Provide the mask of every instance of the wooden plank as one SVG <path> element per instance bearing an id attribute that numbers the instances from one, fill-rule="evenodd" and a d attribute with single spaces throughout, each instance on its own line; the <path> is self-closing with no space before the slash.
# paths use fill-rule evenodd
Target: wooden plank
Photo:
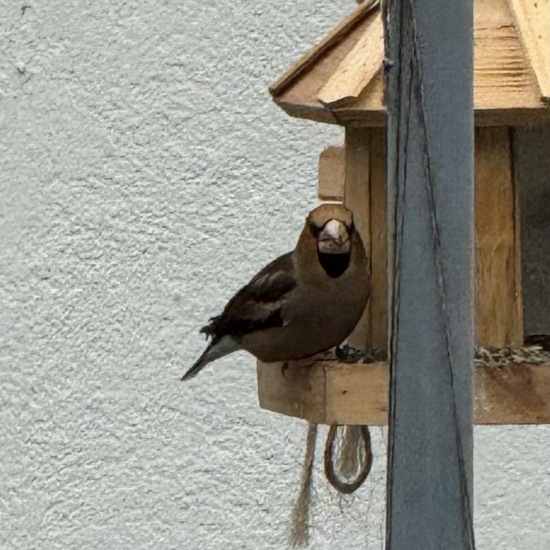
<path id="1" fill-rule="evenodd" d="M 540 124 L 550 120 L 550 109 L 543 110 L 537 107 L 532 108 L 528 106 L 524 108 L 515 108 L 489 111 L 485 110 L 476 110 L 475 115 L 475 126 L 527 126 Z"/>
<path id="2" fill-rule="evenodd" d="M 513 130 L 513 156 L 514 178 L 520 196 L 521 212 L 522 283 L 524 331 L 525 335 L 550 335 L 550 213 L 549 209 L 550 191 L 550 125 L 517 129 Z"/>
<path id="3" fill-rule="evenodd" d="M 315 120 L 337 122 L 338 120 L 331 110 L 326 108 L 318 99 L 318 93 L 332 75 L 335 70 L 361 37 L 369 24 L 369 16 L 364 13 L 364 17 L 359 19 L 348 31 L 345 37 L 328 49 L 303 71 L 299 78 L 294 79 L 280 89 L 271 90 L 275 102 L 287 112 L 293 116 L 309 118 Z"/>
<path id="4" fill-rule="evenodd" d="M 512 172 L 510 133 L 508 128 L 476 128 L 475 149 L 475 170 L 476 256 L 475 279 L 476 343 L 481 346 L 488 347 L 521 346 L 523 342 L 523 333 L 521 303 L 521 284 L 520 243 L 517 231 L 517 218 L 515 194 Z"/>
<path id="5" fill-rule="evenodd" d="M 275 103 L 289 116 L 301 119 L 305 119 L 317 122 L 331 124 L 339 124 L 339 120 L 335 117 L 331 111 L 327 109 L 318 102 L 318 104 L 302 104 L 299 99 L 294 98 L 296 97 L 289 98 L 284 95 L 283 96 L 274 98 Z"/>
<path id="6" fill-rule="evenodd" d="M 257 371 L 259 403 L 261 408 L 278 412 L 285 415 L 308 419 L 311 422 L 322 423 L 326 416 L 325 388 L 326 384 L 324 368 L 317 369 L 315 365 L 308 367 L 288 368 L 284 369 L 284 363 L 262 363 L 258 361 Z"/>
<path id="7" fill-rule="evenodd" d="M 477 367 L 475 371 L 474 415 L 476 424 L 550 424 L 550 364 L 542 365 L 534 365 L 514 364 L 509 366 L 497 367 Z"/>
<path id="8" fill-rule="evenodd" d="M 357 99 L 376 75 L 381 71 L 384 54 L 384 32 L 381 12 L 377 12 L 375 16 L 369 20 L 369 24 L 355 45 L 342 61 L 327 82 L 319 92 L 318 97 L 322 104 L 330 108 L 336 107 L 353 99 Z"/>
<path id="9" fill-rule="evenodd" d="M 347 128 L 345 136 L 345 185 L 344 204 L 353 211 L 355 226 L 362 238 L 370 262 L 372 253 L 370 229 L 370 185 L 369 181 L 370 173 L 370 142 L 371 130 L 367 128 L 355 129 Z M 348 344 L 355 348 L 363 350 L 369 349 L 370 344 L 368 340 L 369 330 L 369 321 L 371 313 L 371 303 L 370 298 L 367 307 L 355 329 L 348 339 Z"/>
<path id="10" fill-rule="evenodd" d="M 298 62 L 279 78 L 280 79 L 269 88 L 270 93 L 274 96 L 280 95 L 301 76 L 310 69 L 317 61 L 349 35 L 349 33 L 373 11 L 375 10 L 378 4 L 378 0 L 366 1 L 361 4 L 318 44 L 303 56 Z"/>
<path id="11" fill-rule="evenodd" d="M 384 129 L 372 129 L 370 133 L 370 213 L 369 224 L 371 259 L 371 294 L 368 327 L 368 339 L 367 344 L 373 349 L 387 349 L 388 327 L 387 262 L 386 183 L 386 133 Z"/>
<path id="12" fill-rule="evenodd" d="M 536 76 L 542 97 L 546 100 L 550 100 L 550 0 L 509 0 L 512 9 L 522 42 L 528 55 L 531 64 Z"/>
<path id="13" fill-rule="evenodd" d="M 320 102 L 316 105 L 303 105 L 294 102 L 294 98 L 289 100 L 284 96 L 275 100 L 278 106 L 290 116 L 322 123 L 343 125 L 354 127 L 386 127 L 386 117 L 385 108 L 382 101 L 382 92 L 372 95 L 368 92 L 363 95 L 370 105 L 365 107 L 354 102 L 348 107 L 335 109 L 332 111 L 322 106 Z M 544 110 L 537 107 L 529 106 L 525 107 L 507 108 L 496 110 L 475 110 L 475 126 L 525 126 L 542 124 L 550 121 L 550 107 Z M 384 89 L 380 84 L 380 90 Z"/>
<path id="14" fill-rule="evenodd" d="M 386 363 L 351 364 L 323 361 L 308 367 L 289 367 L 282 376 L 280 364 L 263 364 L 259 362 L 257 369 L 260 406 L 264 409 L 322 424 L 387 426 L 388 414 L 388 398 L 389 368 Z M 550 424 L 550 363 L 538 364 L 511 364 L 503 366 L 477 366 L 474 370 L 474 423 L 480 425 L 526 424 Z"/>
<path id="15" fill-rule="evenodd" d="M 342 146 L 331 146 L 324 149 L 319 158 L 318 173 L 318 196 L 320 200 L 327 201 L 343 201 L 344 196 L 345 176 L 345 148 Z"/>
<path id="16" fill-rule="evenodd" d="M 474 14 L 474 104 L 476 110 L 523 109 L 527 110 L 535 108 L 544 109 L 544 105 L 541 101 L 537 80 L 523 46 L 510 9 L 506 0 L 476 0 Z"/>
<path id="17" fill-rule="evenodd" d="M 343 425 L 387 425 L 389 384 L 388 369 L 387 365 L 383 363 L 363 364 L 335 364 L 325 363 L 323 367 L 326 383 L 325 394 L 326 398 L 324 423 Z M 360 376 L 357 376 L 357 370 L 361 370 Z M 368 417 L 370 422 L 363 422 Z"/>

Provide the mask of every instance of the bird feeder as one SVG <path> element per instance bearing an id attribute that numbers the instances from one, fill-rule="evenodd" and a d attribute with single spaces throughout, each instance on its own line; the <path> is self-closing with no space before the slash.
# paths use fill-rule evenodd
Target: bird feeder
<path id="1" fill-rule="evenodd" d="M 474 419 L 476 424 L 550 424 L 550 153 L 550 0 L 474 0 L 475 205 L 475 310 L 476 348 L 474 400 Z M 369 353 L 370 362 L 319 361 L 310 366 L 281 369 L 258 362 L 259 405 L 266 409 L 324 424 L 386 425 L 388 420 L 389 366 L 383 359 L 388 340 L 386 198 L 386 144 L 384 96 L 384 66 L 392 61 L 384 59 L 384 30 L 380 7 L 371 3 L 361 5 L 274 84 L 270 90 L 275 102 L 291 116 L 345 126 L 345 145 L 326 148 L 320 155 L 318 193 L 321 200 L 342 201 L 351 208 L 369 255 L 372 280 L 371 300 L 348 344 Z"/>

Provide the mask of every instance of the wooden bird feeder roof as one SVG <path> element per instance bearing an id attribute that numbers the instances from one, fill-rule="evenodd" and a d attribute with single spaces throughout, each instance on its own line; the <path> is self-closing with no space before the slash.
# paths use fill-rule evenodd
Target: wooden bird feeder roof
<path id="1" fill-rule="evenodd" d="M 527 124 L 550 119 L 550 0 L 474 0 L 474 101 L 476 126 Z M 275 102 L 291 116 L 344 125 L 385 126 L 384 91 L 383 87 L 384 41 L 382 15 L 379 5 L 366 2 L 361 5 L 279 79 L 270 89 Z"/>

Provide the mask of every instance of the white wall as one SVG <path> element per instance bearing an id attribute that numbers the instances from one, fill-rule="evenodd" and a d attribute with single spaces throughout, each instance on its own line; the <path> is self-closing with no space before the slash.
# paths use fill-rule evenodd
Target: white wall
<path id="1" fill-rule="evenodd" d="M 355 5 L 351 2 L 204 0 L 49 1 L 0 3 L 0 549 L 285 549 L 290 508 L 298 486 L 305 433 L 303 423 L 258 410 L 253 359 L 241 353 L 218 362 L 186 386 L 177 380 L 205 345 L 196 330 L 266 261 L 291 248 L 307 211 L 315 204 L 316 158 L 324 146 L 340 142 L 340 129 L 290 119 L 271 102 L 266 89 L 290 63 L 334 26 Z M 550 546 L 550 465 L 547 427 L 477 429 L 476 434 L 476 517 L 479 550 L 548 550 Z M 318 465 L 313 506 L 313 548 L 382 549 L 384 441 L 376 430 L 377 463 L 371 481 L 353 498 L 340 498 L 327 488 Z"/>

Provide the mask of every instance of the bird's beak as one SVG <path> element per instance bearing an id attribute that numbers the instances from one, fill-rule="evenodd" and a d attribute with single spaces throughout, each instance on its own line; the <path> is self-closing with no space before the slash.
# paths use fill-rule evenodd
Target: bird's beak
<path id="1" fill-rule="evenodd" d="M 339 254 L 348 253 L 350 249 L 349 234 L 345 224 L 338 220 L 332 219 L 327 222 L 320 233 L 318 239 L 318 249 L 320 253 L 335 254 Z"/>

